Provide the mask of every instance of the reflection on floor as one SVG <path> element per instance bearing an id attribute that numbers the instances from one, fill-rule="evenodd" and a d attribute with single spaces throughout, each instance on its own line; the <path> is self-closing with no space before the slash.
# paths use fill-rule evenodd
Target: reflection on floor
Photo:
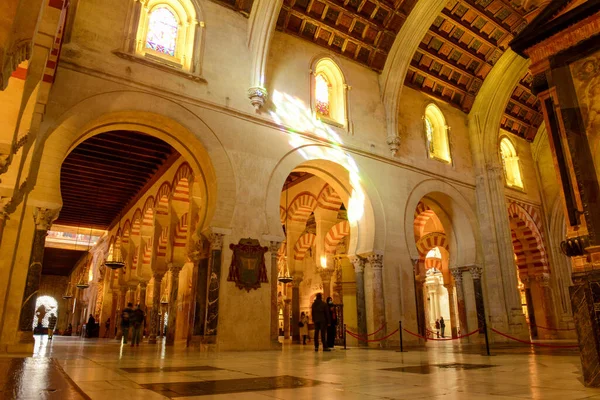
<path id="1" fill-rule="evenodd" d="M 168 348 L 162 345 L 143 344 L 138 348 L 118 345 L 115 340 L 66 338 L 55 337 L 54 341 L 38 340 L 36 358 L 20 359 L 16 365 L 28 365 L 34 369 L 21 368 L 15 374 L 6 366 L 16 361 L 0 357 L 0 382 L 6 392 L 3 398 L 85 399 L 77 392 L 78 388 L 92 399 L 138 399 L 149 400 L 170 398 L 212 400 L 267 399 L 367 399 L 489 399 L 496 400 L 519 399 L 600 399 L 600 389 L 586 389 L 580 381 L 580 360 L 576 351 L 533 354 L 525 347 L 499 346 L 493 357 L 481 356 L 479 346 L 463 347 L 436 343 L 428 344 L 426 349 L 410 349 L 406 353 L 384 350 L 335 350 L 329 353 L 315 352 L 311 346 L 285 346 L 283 351 L 220 353 L 201 353 L 180 347 Z M 59 382 L 61 367 L 76 385 L 66 389 Z M 14 396 L 11 386 L 25 387 L 22 397 Z"/>

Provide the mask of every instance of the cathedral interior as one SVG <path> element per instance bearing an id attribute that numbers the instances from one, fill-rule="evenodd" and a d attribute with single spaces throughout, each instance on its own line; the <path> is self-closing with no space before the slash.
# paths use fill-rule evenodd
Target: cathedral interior
<path id="1" fill-rule="evenodd" d="M 433 399 L 600 398 L 600 0 L 3 0 L 0 11 L 0 399 L 216 398 Z M 324 329 L 329 343 L 317 344 Z M 332 300 L 319 312 L 320 298 Z"/>

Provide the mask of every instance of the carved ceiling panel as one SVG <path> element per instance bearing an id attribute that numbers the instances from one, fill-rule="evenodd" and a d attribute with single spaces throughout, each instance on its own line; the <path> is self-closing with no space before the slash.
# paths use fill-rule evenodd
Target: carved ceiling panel
<path id="1" fill-rule="evenodd" d="M 532 74 L 528 72 L 516 86 L 507 105 L 504 115 L 501 121 L 501 128 L 529 141 L 533 141 L 540 125 L 543 121 L 543 117 L 540 102 L 536 96 L 532 94 L 531 87 L 533 80 Z"/>
<path id="2" fill-rule="evenodd" d="M 404 23 L 416 0 L 285 0 L 278 19 L 277 28 L 282 31 L 295 35 L 308 40 L 378 71 L 383 69 L 389 51 L 397 34 Z"/>

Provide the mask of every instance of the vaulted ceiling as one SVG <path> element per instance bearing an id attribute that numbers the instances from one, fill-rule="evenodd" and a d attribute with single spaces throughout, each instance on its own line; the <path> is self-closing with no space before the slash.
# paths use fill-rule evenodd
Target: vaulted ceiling
<path id="1" fill-rule="evenodd" d="M 155 178 L 168 168 L 180 156 L 171 146 L 159 139 L 141 133 L 126 131 L 113 131 L 95 136 L 78 145 L 64 160 L 61 170 L 61 191 L 63 205 L 56 223 L 64 225 L 92 227 L 106 229 L 130 203 L 149 188 Z"/>

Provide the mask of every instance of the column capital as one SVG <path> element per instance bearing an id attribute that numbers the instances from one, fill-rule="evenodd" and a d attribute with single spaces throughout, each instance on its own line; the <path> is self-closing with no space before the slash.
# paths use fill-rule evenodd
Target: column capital
<path id="1" fill-rule="evenodd" d="M 153 271 L 153 277 L 155 281 L 161 281 L 165 274 L 165 271 Z"/>
<path id="2" fill-rule="evenodd" d="M 208 239 L 210 242 L 211 246 L 210 246 L 212 251 L 221 251 L 223 247 L 223 239 L 225 235 L 221 233 L 211 233 L 208 235 Z"/>
<path id="3" fill-rule="evenodd" d="M 277 254 L 279 250 L 281 245 L 284 242 L 280 241 L 269 241 L 269 247 L 268 245 L 269 251 L 269 252 Z"/>
<path id="4" fill-rule="evenodd" d="M 261 107 L 263 107 L 266 101 L 268 94 L 266 89 L 262 87 L 252 87 L 247 90 L 247 95 L 250 100 L 256 111 L 259 111 Z"/>
<path id="5" fill-rule="evenodd" d="M 198 263 L 201 259 L 208 258 L 208 251 L 205 247 L 202 239 L 198 240 L 195 240 L 190 243 L 187 250 L 187 255 L 188 259 L 194 263 Z"/>
<path id="6" fill-rule="evenodd" d="M 170 274 L 174 274 L 178 275 L 181 271 L 183 267 L 183 265 L 175 264 L 169 264 L 168 270 L 172 273 Z"/>
<path id="7" fill-rule="evenodd" d="M 367 260 L 373 269 L 382 269 L 383 267 L 383 254 L 379 253 L 371 253 L 367 255 Z"/>
<path id="8" fill-rule="evenodd" d="M 47 231 L 51 228 L 52 224 L 58 217 L 59 210 L 54 209 L 54 210 L 49 209 L 45 208 L 40 208 L 36 207 L 34 211 L 34 218 L 36 226 L 36 230 L 42 230 Z"/>
<path id="9" fill-rule="evenodd" d="M 463 272 L 461 269 L 457 268 L 450 268 L 450 272 L 452 275 L 457 285 L 460 284 L 462 284 L 463 278 Z"/>
<path id="10" fill-rule="evenodd" d="M 119 287 L 120 294 L 122 295 L 126 295 L 127 292 L 129 288 L 127 287 L 129 286 L 123 285 Z"/>
<path id="11" fill-rule="evenodd" d="M 535 276 L 535 279 L 541 287 L 548 287 L 550 284 L 550 275 L 547 273 L 540 273 Z"/>
<path id="12" fill-rule="evenodd" d="M 472 265 L 468 267 L 473 279 L 481 279 L 483 271 L 483 269 L 481 266 L 477 265 Z"/>
<path id="13" fill-rule="evenodd" d="M 319 272 L 320 275 L 322 280 L 325 281 L 330 281 L 333 275 L 334 271 L 333 269 L 329 268 L 321 268 Z"/>
<path id="14" fill-rule="evenodd" d="M 451 284 L 443 284 L 444 288 L 446 288 L 449 293 L 453 292 L 454 288 L 455 287 Z"/>
<path id="15" fill-rule="evenodd" d="M 350 255 L 352 256 L 348 256 L 349 260 L 353 264 L 355 272 L 358 273 L 362 273 L 364 272 L 365 260 L 362 258 L 356 255 Z"/>
<path id="16" fill-rule="evenodd" d="M 298 288 L 302 282 L 303 280 L 303 274 L 301 273 L 297 273 L 297 272 L 293 274 L 292 287 L 294 288 Z"/>
<path id="17" fill-rule="evenodd" d="M 146 281 L 140 281 L 138 284 L 140 288 L 140 289 L 145 290 L 147 287 L 148 282 Z"/>

